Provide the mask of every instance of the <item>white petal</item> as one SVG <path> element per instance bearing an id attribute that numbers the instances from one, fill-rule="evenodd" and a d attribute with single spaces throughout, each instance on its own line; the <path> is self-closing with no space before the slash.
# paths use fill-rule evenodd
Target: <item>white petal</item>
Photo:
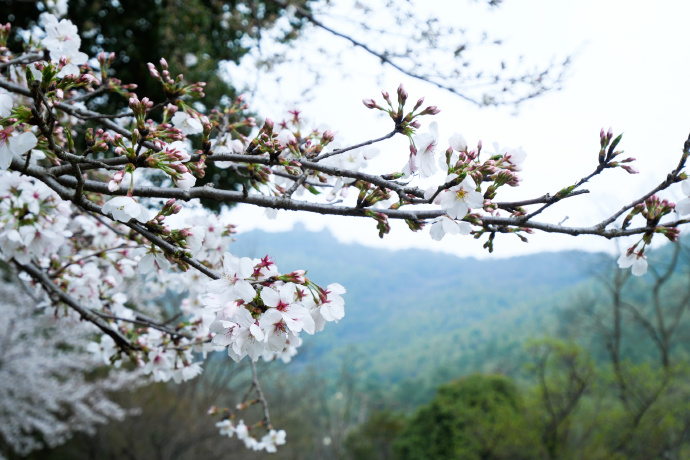
<path id="1" fill-rule="evenodd" d="M 676 202 L 675 210 L 682 215 L 690 214 L 690 198 L 686 198 L 682 200 L 680 200 L 677 204 Z"/>
<path id="2" fill-rule="evenodd" d="M 632 265 L 632 274 L 635 276 L 640 276 L 644 275 L 647 271 L 648 265 L 647 260 L 643 257 L 639 257 Z"/>
<path id="3" fill-rule="evenodd" d="M 441 221 L 436 221 L 431 225 L 430 230 L 430 235 L 434 240 L 439 241 L 445 236 L 445 232 L 444 227 Z"/>
<path id="4" fill-rule="evenodd" d="M 11 136 L 8 140 L 11 149 L 15 155 L 21 155 L 26 152 L 34 148 L 37 144 L 37 138 L 33 133 L 29 132 L 25 132 L 15 136 Z"/>
<path id="5" fill-rule="evenodd" d="M 467 143 L 464 137 L 458 133 L 454 133 L 449 139 L 449 143 L 453 150 L 457 152 L 464 152 L 467 148 Z"/>
<path id="6" fill-rule="evenodd" d="M 260 296 L 263 301 L 265 305 L 275 308 L 278 304 L 281 296 L 273 289 L 268 287 L 264 287 L 261 291 Z"/>
<path id="7" fill-rule="evenodd" d="M 628 255 L 626 254 L 622 254 L 617 261 L 619 268 L 628 268 L 634 263 L 636 256 L 635 254 Z"/>
<path id="8" fill-rule="evenodd" d="M 681 182 L 681 184 L 682 190 L 684 194 L 690 196 L 690 178 Z"/>
<path id="9" fill-rule="evenodd" d="M 462 221 L 458 222 L 457 221 L 458 227 L 458 233 L 462 235 L 469 235 L 471 232 L 471 225 L 469 222 Z"/>
<path id="10" fill-rule="evenodd" d="M 442 216 L 441 221 L 442 225 L 445 232 L 449 234 L 454 235 L 458 233 L 459 232 L 459 228 L 458 224 L 454 220 L 443 217 Z"/>
<path id="11" fill-rule="evenodd" d="M 0 145 L 0 169 L 4 170 L 9 168 L 13 156 L 11 152 L 5 142 L 5 144 Z"/>
<path id="12" fill-rule="evenodd" d="M 434 139 L 438 139 L 438 125 L 435 121 L 430 124 L 429 129 Z"/>
<path id="13" fill-rule="evenodd" d="M 246 302 L 250 302 L 256 296 L 256 292 L 249 282 L 245 280 L 238 280 L 235 285 L 235 294 L 240 298 Z"/>

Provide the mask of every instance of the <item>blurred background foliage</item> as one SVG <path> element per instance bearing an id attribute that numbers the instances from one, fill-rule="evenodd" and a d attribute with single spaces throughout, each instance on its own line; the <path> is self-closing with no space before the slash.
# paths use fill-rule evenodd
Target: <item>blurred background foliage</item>
<path id="1" fill-rule="evenodd" d="M 167 99 L 158 81 L 150 77 L 146 62 L 157 64 L 163 56 L 169 64 L 173 78 L 182 72 L 188 82 L 206 81 L 205 96 L 201 101 L 208 109 L 217 108 L 235 99 L 237 90 L 219 74 L 219 63 L 223 61 L 238 62 L 268 29 L 272 29 L 283 15 L 284 8 L 274 1 L 214 0 L 69 0 L 67 16 L 78 28 L 82 41 L 81 50 L 92 56 L 102 51 L 115 52 L 116 58 L 111 68 L 113 74 L 125 84 L 137 84 L 136 93 L 157 103 Z M 37 23 L 42 3 L 17 0 L 1 0 L 0 4 L 8 13 L 8 20 L 13 26 L 29 30 Z M 282 21 L 275 37 L 279 42 L 289 42 L 297 37 L 304 21 L 295 17 L 290 22 Z M 105 112 L 128 105 L 126 98 L 105 103 Z M 15 51 L 21 50 L 23 41 L 19 37 L 7 44 Z M 299 0 L 292 3 L 308 10 L 312 0 Z M 96 102 L 103 107 L 105 101 L 100 100 Z"/>

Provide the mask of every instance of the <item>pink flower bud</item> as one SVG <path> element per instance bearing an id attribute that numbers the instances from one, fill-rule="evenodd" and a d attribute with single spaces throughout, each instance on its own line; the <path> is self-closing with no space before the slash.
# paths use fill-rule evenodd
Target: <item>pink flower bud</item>
<path id="1" fill-rule="evenodd" d="M 373 99 L 363 99 L 362 101 L 366 108 L 373 109 L 377 107 L 377 105 Z"/>
<path id="2" fill-rule="evenodd" d="M 408 97 L 408 93 L 405 90 L 402 83 L 401 83 L 397 89 L 398 99 L 401 104 L 404 104 Z"/>
<path id="3" fill-rule="evenodd" d="M 147 65 L 151 76 L 155 78 L 160 78 L 160 74 L 152 63 L 148 63 Z"/>
<path id="4" fill-rule="evenodd" d="M 439 110 L 437 106 L 428 106 L 428 107 L 424 109 L 421 113 L 423 115 L 434 115 L 440 113 L 440 108 Z"/>

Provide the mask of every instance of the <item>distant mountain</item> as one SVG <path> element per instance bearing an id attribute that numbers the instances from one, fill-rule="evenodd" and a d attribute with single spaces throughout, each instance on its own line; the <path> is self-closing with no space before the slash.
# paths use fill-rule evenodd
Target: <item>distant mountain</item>
<path id="1" fill-rule="evenodd" d="M 295 364 L 318 361 L 327 367 L 336 363 L 332 358 L 353 347 L 365 355 L 371 379 L 389 384 L 429 377 L 443 367 L 445 373 L 500 369 L 510 372 L 512 350 L 526 337 L 537 335 L 552 321 L 551 311 L 589 277 L 588 268 L 601 260 L 602 255 L 576 251 L 546 253 L 496 260 L 480 260 L 415 249 L 394 251 L 338 242 L 329 231 L 312 232 L 298 226 L 293 231 L 278 233 L 255 231 L 238 235 L 230 250 L 238 256 L 259 257 L 271 254 L 282 272 L 298 269 L 308 270 L 308 276 L 322 286 L 337 281 L 347 289 L 344 319 L 337 324 L 328 324 L 325 331 L 313 336 L 302 334 L 306 342 Z"/>

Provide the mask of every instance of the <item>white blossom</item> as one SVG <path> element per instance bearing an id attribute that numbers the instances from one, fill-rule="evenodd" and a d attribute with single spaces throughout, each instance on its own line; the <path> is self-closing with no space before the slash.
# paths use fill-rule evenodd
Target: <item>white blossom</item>
<path id="1" fill-rule="evenodd" d="M 476 191 L 476 186 L 473 179 L 468 175 L 461 183 L 443 192 L 440 202 L 442 208 L 448 216 L 454 219 L 462 219 L 468 212 L 470 208 L 481 208 L 483 204 L 483 198 L 482 194 Z M 446 182 L 447 183 L 456 178 L 458 175 L 452 174 L 447 177 Z"/>
<path id="2" fill-rule="evenodd" d="M 643 254 L 635 253 L 634 252 L 630 254 L 622 254 L 619 258 L 617 262 L 621 269 L 632 267 L 632 274 L 635 276 L 640 276 L 644 275 L 647 271 L 648 266 L 648 262 Z"/>
<path id="3" fill-rule="evenodd" d="M 0 169 L 8 169 L 13 156 L 19 156 L 36 147 L 38 141 L 36 137 L 33 133 L 28 131 L 20 134 L 13 133 L 9 134 L 7 129 L 5 130 L 0 130 Z"/>
<path id="4" fill-rule="evenodd" d="M 201 133 L 203 131 L 203 127 L 200 121 L 196 118 L 192 117 L 188 114 L 181 111 L 177 111 L 173 116 L 171 121 L 175 127 L 181 130 L 183 134 L 188 135 L 192 135 Z"/>
<path id="5" fill-rule="evenodd" d="M 447 234 L 455 235 L 456 234 L 469 235 L 471 231 L 471 226 L 468 222 L 462 221 L 457 221 L 446 216 L 441 216 L 433 222 L 430 228 L 430 234 L 433 239 L 439 241 Z"/>
<path id="6" fill-rule="evenodd" d="M 675 210 L 682 215 L 690 214 L 690 179 L 686 179 L 681 182 L 682 191 L 687 197 L 677 202 L 675 206 Z"/>
<path id="7" fill-rule="evenodd" d="M 435 156 L 435 150 L 437 146 L 439 137 L 437 122 L 432 122 L 429 127 L 429 133 L 424 133 L 415 138 L 416 155 L 412 153 L 408 162 L 402 171 L 406 175 L 413 174 L 419 172 L 422 178 L 426 178 L 431 176 L 436 172 L 437 168 Z"/>
<path id="8" fill-rule="evenodd" d="M 125 196 L 119 196 L 111 199 L 103 205 L 102 209 L 103 213 L 111 215 L 115 220 L 126 223 L 133 219 L 143 223 L 147 222 L 150 219 L 148 210 L 131 197 Z"/>
<path id="9" fill-rule="evenodd" d="M 0 283 L 0 314 L 3 319 L 0 323 L 0 368 L 0 441 L 22 456 L 44 447 L 54 447 L 65 442 L 76 432 L 93 433 L 97 425 L 124 418 L 127 411 L 109 399 L 109 392 L 140 385 L 140 373 L 123 370 L 112 370 L 108 373 L 94 374 L 94 370 L 105 363 L 104 352 L 97 357 L 82 347 L 96 331 L 91 325 L 75 317 L 57 318 L 53 309 L 36 308 L 37 300 L 30 298 L 13 284 Z M 102 339 L 105 348 L 108 340 Z M 42 299 L 38 305 L 45 305 Z"/>

